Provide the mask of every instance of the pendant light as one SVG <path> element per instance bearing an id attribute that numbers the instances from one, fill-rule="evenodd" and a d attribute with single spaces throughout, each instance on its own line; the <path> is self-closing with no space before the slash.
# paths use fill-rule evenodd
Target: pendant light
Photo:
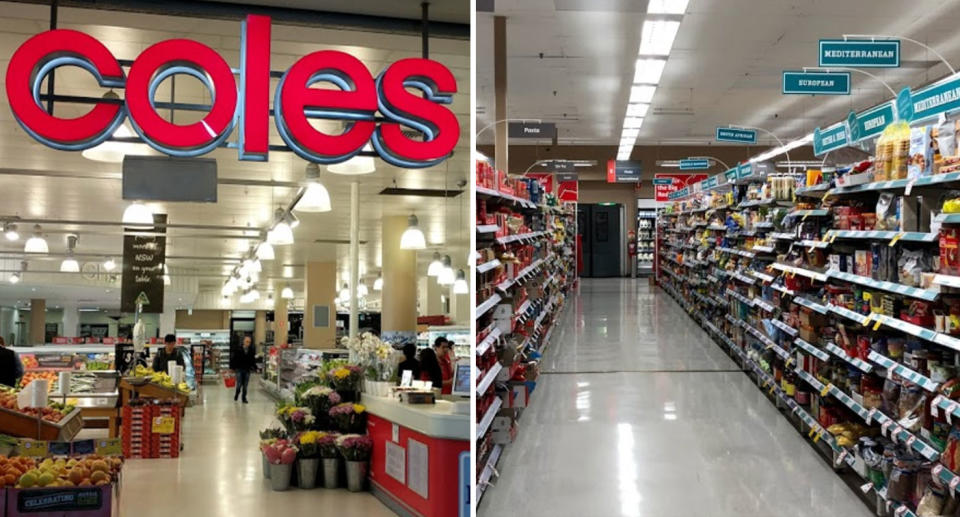
<path id="1" fill-rule="evenodd" d="M 452 285 L 455 281 L 456 277 L 452 267 L 452 261 L 449 255 L 445 255 L 443 259 L 443 269 L 437 279 L 438 285 Z"/>
<path id="2" fill-rule="evenodd" d="M 116 268 L 116 263 L 112 258 L 108 258 L 103 264 L 103 269 L 108 272 L 113 272 Z"/>
<path id="3" fill-rule="evenodd" d="M 426 246 L 425 238 L 423 233 L 418 226 L 418 218 L 414 215 L 410 215 L 408 221 L 408 227 L 401 236 L 400 248 L 404 250 L 415 250 L 424 249 Z"/>
<path id="4" fill-rule="evenodd" d="M 383 285 L 383 281 L 382 274 L 379 274 L 373 285 L 373 290 L 376 291 L 382 291 Z"/>
<path id="5" fill-rule="evenodd" d="M 443 264 L 441 256 L 438 252 L 434 252 L 432 260 L 428 267 L 427 274 L 428 276 L 435 277 L 439 276 L 443 268 Z"/>
<path id="6" fill-rule="evenodd" d="M 358 298 L 364 298 L 368 296 L 369 292 L 369 291 L 367 287 L 363 281 L 358 282 L 357 290 L 357 294 Z"/>
<path id="7" fill-rule="evenodd" d="M 285 212 L 282 208 L 278 208 L 275 213 L 275 217 L 277 222 L 273 229 L 268 234 L 267 241 L 271 243 L 274 246 L 279 246 L 290 245 L 294 243 L 294 238 L 292 229 L 285 219 Z"/>
<path id="8" fill-rule="evenodd" d="M 300 220 L 296 215 L 291 212 L 287 212 L 285 215 L 284 220 L 287 222 L 291 229 L 297 228 L 300 224 Z"/>
<path id="9" fill-rule="evenodd" d="M 74 256 L 74 252 L 78 239 L 78 235 L 67 235 L 67 256 L 61 263 L 60 268 L 60 272 L 67 273 L 78 273 L 80 270 L 79 265 Z"/>
<path id="10" fill-rule="evenodd" d="M 10 276 L 9 281 L 9 283 L 14 285 L 19 283 L 21 279 L 20 274 L 16 272 L 15 272 Z"/>
<path id="11" fill-rule="evenodd" d="M 41 230 L 41 226 L 38 224 L 34 226 L 34 235 L 27 240 L 25 244 L 24 251 L 26 253 L 49 253 L 49 248 L 46 240 L 42 237 Z"/>
<path id="12" fill-rule="evenodd" d="M 467 282 L 464 269 L 457 270 L 456 279 L 453 285 L 453 290 L 454 294 L 469 294 L 469 286 Z"/>
<path id="13" fill-rule="evenodd" d="M 122 223 L 127 226 L 133 229 L 151 229 L 154 225 L 154 213 L 149 207 L 136 200 L 128 206 L 125 210 L 122 217 Z"/>
<path id="14" fill-rule="evenodd" d="M 350 293 L 348 284 L 344 283 L 342 288 L 339 293 L 339 298 L 342 302 L 346 303 L 345 302 L 350 300 Z"/>
<path id="15" fill-rule="evenodd" d="M 294 210 L 302 212 L 328 212 L 332 210 L 330 197 L 327 188 L 319 181 L 320 171 L 317 163 L 308 163 L 306 167 L 306 179 L 307 183 L 303 194 L 300 199 L 294 207 Z"/>
<path id="16" fill-rule="evenodd" d="M 172 284 L 172 280 L 170 274 L 169 275 L 169 270 L 166 264 L 164 264 L 163 267 L 164 274 L 163 275 L 163 282 L 165 286 L 169 286 Z"/>
<path id="17" fill-rule="evenodd" d="M 360 175 L 372 173 L 376 171 L 375 160 L 372 156 L 364 156 L 358 154 L 343 162 L 335 164 L 328 165 L 327 169 L 331 174 L 346 175 Z M 363 147 L 361 152 L 366 152 L 373 153 L 373 148 L 369 142 Z"/>
<path id="18" fill-rule="evenodd" d="M 275 251 L 272 244 L 265 242 L 260 243 L 256 250 L 256 256 L 258 260 L 265 261 L 271 261 L 275 259 Z"/>
<path id="19" fill-rule="evenodd" d="M 281 292 L 281 298 L 284 299 L 293 299 L 294 297 L 294 293 L 292 289 L 288 286 L 283 288 Z"/>
<path id="20" fill-rule="evenodd" d="M 27 270 L 28 265 L 27 261 L 21 261 L 21 267 L 20 272 L 13 273 L 9 279 L 10 284 L 18 284 L 22 279 L 23 275 Z"/>
<path id="21" fill-rule="evenodd" d="M 5 223 L 3 228 L 3 232 L 7 241 L 11 241 L 11 242 L 19 240 L 20 236 L 17 230 L 17 225 L 14 223 Z"/>

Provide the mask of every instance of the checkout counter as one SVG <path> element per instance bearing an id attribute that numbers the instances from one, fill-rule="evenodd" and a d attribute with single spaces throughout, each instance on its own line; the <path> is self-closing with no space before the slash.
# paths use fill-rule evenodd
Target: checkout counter
<path id="1" fill-rule="evenodd" d="M 399 396 L 381 397 L 363 394 L 361 400 L 368 413 L 368 433 L 374 442 L 370 471 L 371 488 L 375 496 L 401 516 L 420 517 L 466 517 L 470 515 L 470 487 L 473 477 L 470 459 L 470 435 L 471 419 L 469 390 L 466 396 L 449 400 L 437 399 L 435 404 L 409 404 L 400 400 Z M 469 366 L 457 369 L 457 377 L 463 377 L 469 387 Z M 456 388 L 465 383 L 455 380 L 455 395 L 462 395 Z"/>

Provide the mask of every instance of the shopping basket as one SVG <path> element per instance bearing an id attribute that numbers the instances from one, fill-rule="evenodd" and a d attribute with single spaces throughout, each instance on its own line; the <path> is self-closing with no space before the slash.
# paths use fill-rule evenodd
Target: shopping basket
<path id="1" fill-rule="evenodd" d="M 234 373 L 230 372 L 224 372 L 222 375 L 224 384 L 226 388 L 236 388 L 236 377 Z"/>

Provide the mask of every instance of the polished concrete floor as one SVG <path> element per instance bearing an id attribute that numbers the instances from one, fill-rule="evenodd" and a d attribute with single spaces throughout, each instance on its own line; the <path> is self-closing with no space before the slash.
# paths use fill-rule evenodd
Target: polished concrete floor
<path id="1" fill-rule="evenodd" d="M 666 293 L 647 286 L 647 280 L 583 279 L 579 291 L 570 297 L 562 322 L 555 332 L 542 364 L 543 374 L 521 419 L 517 442 L 507 447 L 498 467 L 501 476 L 485 495 L 479 508 L 478 517 L 513 515 L 657 517 L 709 516 L 713 517 L 842 515 L 846 517 L 872 515 L 868 509 L 737 367 Z"/>
<path id="2" fill-rule="evenodd" d="M 184 451 L 179 459 L 128 460 L 124 468 L 120 502 L 121 516 L 140 517 L 200 516 L 209 517 L 291 517 L 311 515 L 361 516 L 395 516 L 369 493 L 356 494 L 340 489 L 289 490 L 284 492 L 273 492 L 262 474 L 261 457 L 258 449 L 259 431 L 273 424 L 274 401 L 257 389 L 258 383 L 251 378 L 249 404 L 234 403 L 231 391 L 220 385 L 203 385 L 204 403 L 187 409 L 183 427 Z"/>

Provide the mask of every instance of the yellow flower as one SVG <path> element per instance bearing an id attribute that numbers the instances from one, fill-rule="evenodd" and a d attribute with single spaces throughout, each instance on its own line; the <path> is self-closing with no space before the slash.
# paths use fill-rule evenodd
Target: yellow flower
<path id="1" fill-rule="evenodd" d="M 355 413 L 363 413 L 365 410 L 365 406 L 358 404 L 354 404 L 353 408 Z"/>
<path id="2" fill-rule="evenodd" d="M 338 379 L 343 379 L 347 377 L 351 374 L 351 370 L 344 368 L 339 368 L 333 372 L 334 376 Z"/>
<path id="3" fill-rule="evenodd" d="M 303 433 L 300 437 L 300 444 L 312 444 L 316 443 L 319 433 L 315 431 L 310 431 Z"/>

